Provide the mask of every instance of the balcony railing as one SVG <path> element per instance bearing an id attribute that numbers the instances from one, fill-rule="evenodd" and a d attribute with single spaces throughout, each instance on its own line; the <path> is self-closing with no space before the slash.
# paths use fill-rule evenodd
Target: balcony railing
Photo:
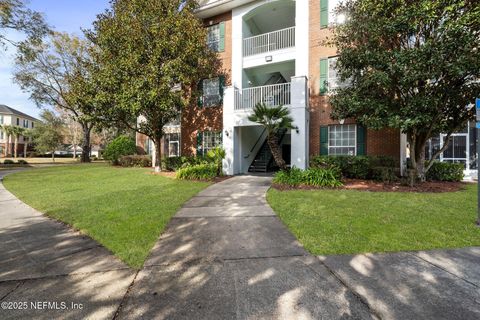
<path id="1" fill-rule="evenodd" d="M 290 27 L 288 28 L 279 30 L 259 35 L 246 38 L 243 41 L 243 56 L 249 56 L 268 52 L 287 48 L 295 46 L 295 27 Z"/>
<path id="2" fill-rule="evenodd" d="M 269 106 L 289 105 L 291 96 L 290 92 L 291 90 L 291 83 L 283 83 L 277 84 L 248 88 L 240 90 L 235 90 L 235 97 L 234 110 L 246 110 L 251 109 L 258 103 L 263 103 Z"/>

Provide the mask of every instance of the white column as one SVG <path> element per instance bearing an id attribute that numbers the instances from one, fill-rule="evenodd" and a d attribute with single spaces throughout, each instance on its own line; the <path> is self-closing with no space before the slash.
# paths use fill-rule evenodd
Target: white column
<path id="1" fill-rule="evenodd" d="M 226 153 L 225 159 L 223 161 L 223 169 L 224 173 L 228 175 L 232 175 L 236 173 L 234 169 L 235 164 L 235 144 L 234 115 L 234 95 L 235 89 L 231 86 L 224 89 L 223 106 L 223 147 Z"/>
<path id="2" fill-rule="evenodd" d="M 291 78 L 291 104 L 290 109 L 291 115 L 294 121 L 294 125 L 298 128 L 291 131 L 291 165 L 304 170 L 308 168 L 309 152 L 309 124 L 308 101 L 308 93 L 307 78 L 304 76 L 296 76 Z"/>
<path id="3" fill-rule="evenodd" d="M 295 3 L 296 16 L 295 19 L 296 24 L 295 29 L 295 47 L 296 51 L 295 70 L 295 76 L 305 76 L 309 74 L 309 6 L 309 0 L 296 0 Z"/>

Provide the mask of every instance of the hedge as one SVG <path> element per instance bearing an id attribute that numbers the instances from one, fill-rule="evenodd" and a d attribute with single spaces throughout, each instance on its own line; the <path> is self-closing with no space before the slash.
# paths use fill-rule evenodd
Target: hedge
<path id="1" fill-rule="evenodd" d="M 452 163 L 435 161 L 427 172 L 426 175 L 426 179 L 432 181 L 462 181 L 464 177 L 464 165 L 461 163 Z"/>
<path id="2" fill-rule="evenodd" d="M 179 169 L 176 173 L 176 178 L 186 180 L 210 180 L 214 179 L 217 175 L 217 166 L 213 163 L 205 163 L 191 166 L 187 166 Z"/>
<path id="3" fill-rule="evenodd" d="M 123 167 L 151 167 L 152 165 L 152 161 L 150 157 L 145 155 L 125 155 L 127 156 L 122 156 L 118 161 L 119 164 Z"/>
<path id="4" fill-rule="evenodd" d="M 338 187 L 342 185 L 340 171 L 336 168 L 310 168 L 306 170 L 301 170 L 297 168 L 293 168 L 289 170 L 280 171 L 275 174 L 273 181 L 274 183 L 287 185 L 290 186 L 295 186 L 304 185 L 322 187 Z"/>

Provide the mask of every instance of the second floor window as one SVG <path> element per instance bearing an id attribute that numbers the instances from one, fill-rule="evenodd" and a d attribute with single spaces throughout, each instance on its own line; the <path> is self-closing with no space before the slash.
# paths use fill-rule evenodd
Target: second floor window
<path id="1" fill-rule="evenodd" d="M 348 80 L 342 81 L 338 73 L 336 66 L 338 57 L 331 57 L 329 58 L 321 59 L 320 64 L 320 93 L 325 95 L 328 91 L 347 87 L 352 83 Z"/>
<path id="2" fill-rule="evenodd" d="M 16 125 L 19 126 L 20 124 L 20 119 L 18 118 L 16 118 Z"/>
<path id="3" fill-rule="evenodd" d="M 214 51 L 219 52 L 223 52 L 225 48 L 225 22 L 220 22 L 220 23 L 212 25 L 207 27 L 208 32 L 207 35 L 207 45 Z"/>
<path id="4" fill-rule="evenodd" d="M 25 119 L 23 121 L 23 126 L 24 128 L 28 128 L 29 124 L 29 121 Z"/>
<path id="5" fill-rule="evenodd" d="M 218 77 L 216 78 L 208 79 L 204 79 L 200 84 L 200 90 L 202 91 L 202 95 L 199 99 L 199 107 L 207 107 L 220 106 L 222 103 L 223 95 L 224 77 Z"/>
<path id="6" fill-rule="evenodd" d="M 4 123 L 4 116 L 2 115 L 0 115 L 0 125 Z"/>

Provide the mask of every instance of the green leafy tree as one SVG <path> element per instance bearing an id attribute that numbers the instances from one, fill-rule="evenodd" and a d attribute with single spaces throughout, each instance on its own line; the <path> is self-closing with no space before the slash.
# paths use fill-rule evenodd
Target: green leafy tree
<path id="1" fill-rule="evenodd" d="M 339 53 L 337 69 L 342 80 L 350 79 L 351 86 L 336 90 L 330 100 L 333 106 L 332 118 L 337 119 L 354 118 L 371 129 L 379 129 L 387 127 L 400 129 L 407 136 L 412 167 L 422 181 L 433 162 L 425 162 L 425 145 L 429 139 L 442 133 L 446 134 L 445 146 L 435 154 L 434 159 L 446 149 L 452 133 L 465 127 L 468 121 L 474 118 L 474 98 L 480 96 L 480 40 L 480 8 L 478 1 L 468 0 L 437 1 L 425 0 L 391 0 L 385 1 L 367 0 L 355 1 L 349 0 L 336 9 L 347 14 L 348 18 L 346 23 L 335 28 L 333 37 L 329 43 L 335 46 Z"/>
<path id="2" fill-rule="evenodd" d="M 106 146 L 103 156 L 105 159 L 110 160 L 113 164 L 118 165 L 119 163 L 119 158 L 123 156 L 136 154 L 136 148 L 135 141 L 130 137 L 123 135 L 116 138 L 110 143 Z"/>
<path id="3" fill-rule="evenodd" d="M 82 151 L 81 162 L 90 162 L 90 140 L 91 132 L 95 124 L 95 95 L 89 71 L 91 62 L 89 54 L 91 45 L 88 41 L 63 33 L 55 33 L 50 38 L 50 42 L 41 44 L 32 48 L 34 55 L 22 54 L 17 57 L 15 74 L 14 78 L 23 90 L 30 93 L 30 98 L 39 106 L 51 106 L 62 110 L 82 127 Z"/>
<path id="4" fill-rule="evenodd" d="M 178 117 L 182 109 L 195 101 L 196 85 L 201 79 L 213 77 L 218 73 L 219 63 L 215 52 L 211 51 L 206 44 L 207 32 L 202 23 L 193 13 L 197 5 L 193 0 L 113 0 L 111 9 L 100 15 L 94 25 L 94 29 L 86 35 L 98 46 L 94 49 L 96 75 L 98 92 L 97 99 L 103 107 L 101 113 L 107 122 L 114 121 L 120 122 L 132 129 L 147 136 L 154 142 L 156 151 L 155 164 L 155 171 L 161 171 L 161 140 L 164 133 L 164 126 Z M 181 90 L 175 90 L 180 84 Z"/>
<path id="5" fill-rule="evenodd" d="M 285 160 L 283 158 L 278 139 L 278 131 L 282 129 L 290 129 L 294 128 L 293 123 L 293 119 L 290 115 L 289 109 L 284 106 L 278 106 L 270 107 L 262 103 L 258 103 L 253 109 L 253 113 L 248 118 L 250 121 L 258 123 L 266 129 L 267 135 L 267 143 L 270 149 L 276 164 L 280 169 L 284 170 L 287 168 Z"/>
<path id="6" fill-rule="evenodd" d="M 41 117 L 42 122 L 36 125 L 34 129 L 32 129 L 35 143 L 35 148 L 38 152 L 43 153 L 51 152 L 52 156 L 52 160 L 55 161 L 55 153 L 56 149 L 60 146 L 64 138 L 62 134 L 64 130 L 63 125 L 61 118 L 56 116 L 53 112 L 46 110 L 42 112 Z"/>
<path id="7" fill-rule="evenodd" d="M 27 1 L 21 0 L 0 0 L 0 44 L 4 49 L 9 44 L 21 49 L 26 49 L 31 45 L 38 45 L 42 39 L 50 30 L 44 20 L 43 16 L 39 13 L 31 10 L 26 7 Z M 26 39 L 21 41 L 16 41 L 8 37 L 8 31 L 19 31 L 26 35 Z"/>

